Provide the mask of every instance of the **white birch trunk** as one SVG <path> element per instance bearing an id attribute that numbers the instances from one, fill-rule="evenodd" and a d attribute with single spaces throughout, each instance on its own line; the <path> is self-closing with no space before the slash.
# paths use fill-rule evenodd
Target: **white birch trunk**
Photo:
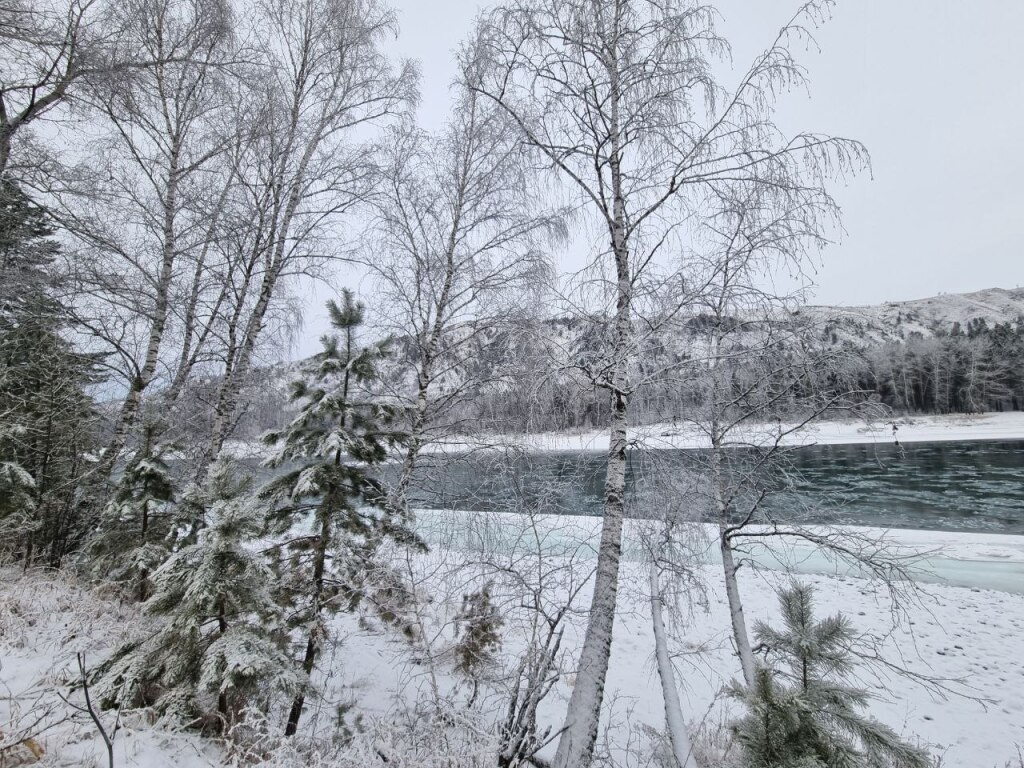
<path id="1" fill-rule="evenodd" d="M 605 500 L 597 567 L 587 629 L 578 664 L 576 681 L 569 701 L 564 728 L 553 765 L 557 768 L 581 768 L 590 764 L 597 737 L 606 676 L 609 664 L 618 585 L 623 519 L 627 437 L 626 432 L 626 402 L 624 396 L 615 396 L 605 488 Z"/>
<path id="2" fill-rule="evenodd" d="M 628 258 L 624 237 L 624 208 L 621 198 L 616 200 L 616 223 L 613 229 L 618 277 L 615 340 L 613 349 L 612 408 L 601 537 L 590 613 L 577 673 L 554 763 L 555 768 L 584 768 L 590 765 L 597 737 L 606 676 L 609 665 L 616 604 L 621 554 L 624 511 L 628 409 L 626 358 L 630 336 L 631 287 Z"/>
<path id="3" fill-rule="evenodd" d="M 663 615 L 663 606 L 657 566 L 653 561 L 650 566 L 650 597 L 653 629 L 655 638 L 657 668 L 662 689 L 665 712 L 666 727 L 668 732 L 673 755 L 679 768 L 698 768 L 691 745 L 676 685 L 674 668 L 668 651 L 667 638 Z"/>
<path id="4" fill-rule="evenodd" d="M 601 537 L 589 620 L 580 657 L 576 682 L 569 702 L 564 729 L 559 742 L 554 763 L 555 768 L 587 768 L 591 763 L 598 732 L 605 683 L 610 660 L 621 555 L 624 508 L 629 393 L 627 368 L 631 329 L 633 288 L 626 228 L 627 217 L 622 175 L 618 75 L 614 50 L 607 68 L 611 81 L 609 133 L 610 141 L 609 165 L 611 174 L 612 214 L 609 225 L 616 270 L 616 308 L 610 382 L 612 409 Z"/>
<path id="5" fill-rule="evenodd" d="M 736 562 L 729 533 L 729 511 L 726 499 L 726 480 L 722 468 L 723 444 L 723 429 L 717 411 L 711 420 L 711 432 L 710 481 L 719 525 L 719 544 L 733 637 L 745 684 L 750 688 L 755 682 L 755 664 L 746 624 L 737 578 L 739 566 Z M 721 335 L 720 326 L 726 313 L 724 294 L 716 310 L 718 324 L 712 334 L 709 361 L 710 373 L 712 377 L 712 408 L 717 410 L 725 389 L 717 364 L 717 357 L 721 348 Z M 727 293 L 729 266 L 726 260 L 723 294 Z"/>
<path id="6" fill-rule="evenodd" d="M 155 286 L 155 299 L 149 327 L 146 351 L 143 364 L 132 381 L 115 423 L 114 433 L 105 453 L 105 468 L 108 473 L 127 441 L 128 434 L 134 425 L 140 408 L 143 394 L 152 381 L 155 374 L 167 321 L 169 294 L 177 250 L 175 220 L 177 212 L 177 195 L 179 146 L 175 144 L 171 150 L 167 184 L 162 200 L 163 210 L 161 257 L 160 269 Z"/>
<path id="7" fill-rule="evenodd" d="M 735 562 L 734 554 L 724 526 L 720 526 L 720 548 L 723 564 L 724 577 L 729 608 L 731 626 L 744 680 L 747 686 L 753 686 L 755 679 L 755 662 L 747 628 L 736 576 L 739 567 Z"/>
<path id="8" fill-rule="evenodd" d="M 743 677 L 747 686 L 753 686 L 755 679 L 755 662 L 747 628 L 737 578 L 739 566 L 736 562 L 728 529 L 729 524 L 727 508 L 724 497 L 724 479 L 721 466 L 721 453 L 723 449 L 716 439 L 712 448 L 711 465 L 711 479 L 719 526 L 719 544 L 723 567 L 723 572 L 730 615 L 730 620 L 736 651 L 740 661 Z"/>

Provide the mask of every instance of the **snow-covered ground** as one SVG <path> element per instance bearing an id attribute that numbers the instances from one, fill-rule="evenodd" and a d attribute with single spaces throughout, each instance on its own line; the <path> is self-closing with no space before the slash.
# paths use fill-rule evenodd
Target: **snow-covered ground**
<path id="1" fill-rule="evenodd" d="M 1024 742 L 1024 669 L 1019 661 L 1024 625 L 1024 594 L 932 583 L 910 593 L 895 612 L 886 587 L 860 578 L 812 573 L 799 577 L 816 585 L 820 615 L 843 611 L 863 634 L 864 644 L 915 674 L 935 678 L 947 692 L 914 682 L 881 665 L 864 666 L 857 677 L 874 696 L 871 712 L 912 740 L 928 744 L 946 768 L 1003 768 Z M 3 569 L 0 573 L 0 731 L 13 733 L 12 719 L 29 726 L 40 713 L 46 726 L 37 738 L 46 751 L 44 766 L 106 765 L 102 744 L 87 717 L 71 713 L 56 691 L 80 704 L 81 692 L 71 692 L 75 651 L 84 650 L 92 667 L 123 638 L 146 629 L 148 620 L 134 608 L 101 599 L 63 575 Z M 588 517 L 530 519 L 489 514 L 424 512 L 419 525 L 438 545 L 408 565 L 422 595 L 430 595 L 438 649 L 453 637 L 441 606 L 457 611 L 460 597 L 476 579 L 492 578 L 497 566 L 532 577 L 543 571 L 555 585 L 547 597 L 555 603 L 565 599 L 566 590 L 586 579 L 594 563 L 590 543 L 598 521 Z M 325 654 L 320 675 L 329 692 L 312 706 L 305 720 L 307 735 L 332 733 L 335 703 L 354 701 L 370 723 L 390 718 L 429 691 L 427 667 L 395 633 L 341 615 L 332 622 L 333 644 Z M 623 765 L 638 765 L 644 723 L 660 730 L 663 720 L 659 685 L 654 666 L 646 566 L 634 547 L 640 521 L 630 521 L 606 697 L 608 730 L 616 759 Z M 705 600 L 682 604 L 672 623 L 675 655 L 688 719 L 715 729 L 727 716 L 728 702 L 720 695 L 724 685 L 740 673 L 731 648 L 728 615 L 719 566 L 708 561 L 693 566 Z M 127 768 L 192 768 L 222 764 L 226 753 L 208 740 L 148 723 L 134 715 L 117 737 L 117 766 Z M 954 562 L 1024 564 L 1024 540 L 1009 536 L 902 531 L 890 533 L 893 544 Z M 744 568 L 739 572 L 749 623 L 777 617 L 775 589 L 790 576 L 777 570 Z M 512 667 L 522 646 L 519 626 L 510 619 L 521 602 L 497 592 L 507 619 L 504 664 Z M 542 707 L 541 720 L 558 727 L 572 679 L 565 677 Z M 585 610 L 571 614 L 564 644 L 571 662 L 585 623 Z M 588 586 L 576 596 L 577 608 L 589 605 Z M 441 669 L 441 687 L 454 688 L 454 677 Z M 316 763 L 320 765 L 374 765 L 370 762 Z M 267 765 L 304 765 L 273 758 Z M 805 553 L 790 552 L 798 563 L 806 561 Z"/>
<path id="2" fill-rule="evenodd" d="M 780 442 L 784 445 L 845 444 L 891 443 L 897 439 L 902 443 L 923 442 L 998 440 L 1024 440 L 1024 412 L 993 412 L 978 414 L 899 416 L 889 420 L 864 421 L 858 420 L 816 422 L 796 431 L 794 424 L 778 423 L 751 425 L 747 430 L 737 430 L 733 436 L 734 442 L 757 443 L 773 439 L 780 431 L 784 433 Z M 437 449 L 455 451 L 491 445 L 512 445 L 529 450 L 574 451 L 606 450 L 608 433 L 599 430 L 571 432 L 550 432 L 527 435 L 485 435 L 454 438 Z M 683 449 L 708 447 L 708 438 L 699 428 L 683 422 L 643 426 L 631 429 L 629 436 L 634 445 L 652 449 Z"/>
<path id="3" fill-rule="evenodd" d="M 862 667 L 860 680 L 875 698 L 871 713 L 910 739 L 927 743 L 949 768 L 1001 768 L 1024 740 L 1024 671 L 1012 657 L 1024 627 L 1024 596 L 931 585 L 919 603 L 908 607 L 899 622 L 891 622 L 884 592 L 864 580 L 801 576 L 816 587 L 821 615 L 843 611 L 860 631 L 881 639 L 884 655 L 914 672 L 948 680 L 954 690 L 989 700 L 985 702 L 937 694 L 898 675 L 877 667 Z M 695 613 L 677 632 L 686 640 L 679 646 L 681 676 L 690 717 L 698 720 L 709 711 L 714 718 L 717 692 L 728 679 L 739 676 L 728 636 L 728 611 L 723 589 L 712 587 L 722 578 L 716 569 L 702 571 L 709 586 L 709 611 Z M 626 700 L 635 701 L 644 708 L 647 723 L 661 724 L 660 700 L 651 662 L 653 642 L 649 620 L 638 610 L 634 616 L 624 613 L 617 625 L 608 687 Z M 748 621 L 775 617 L 775 588 L 786 578 L 780 574 L 746 572 L 741 579 Z M 625 593 L 632 592 L 635 606 L 643 604 L 641 566 L 627 565 Z"/>
<path id="4" fill-rule="evenodd" d="M 45 750 L 40 766 L 107 766 L 107 754 L 98 732 L 87 713 L 74 709 L 85 705 L 81 689 L 72 689 L 80 680 L 75 653 L 83 652 L 86 669 L 93 670 L 117 645 L 146 630 L 148 623 L 137 607 L 101 598 L 75 582 L 67 573 L 36 571 L 24 575 L 19 568 L 0 568 L 0 747 L 7 747 L 30 735 Z M 194 733 L 152 727 L 143 717 L 127 716 L 115 737 L 115 765 L 143 768 L 196 768 L 220 764 L 220 750 Z M 15 765 L 14 750 L 0 754 L 0 766 Z M 110 711 L 99 713 L 106 729 L 111 730 L 116 717 Z"/>
<path id="5" fill-rule="evenodd" d="M 777 617 L 776 591 L 791 575 L 777 566 L 781 560 L 817 588 L 820 614 L 845 613 L 866 638 L 876 639 L 885 658 L 917 674 L 945 681 L 951 691 L 941 693 L 878 666 L 863 666 L 860 679 L 875 697 L 872 713 L 911 739 L 926 743 L 943 759 L 942 768 L 1002 768 L 1024 742 L 1024 668 L 1019 664 L 1017 647 L 1024 631 L 1024 538 L 999 535 L 857 529 L 848 531 L 868 537 L 886 537 L 895 555 L 925 554 L 914 566 L 920 582 L 907 593 L 913 595 L 894 612 L 886 586 L 843 574 L 825 561 L 815 562 L 808 548 L 796 546 L 764 560 L 772 567 L 740 570 L 748 624 Z M 637 540 L 645 521 L 626 521 L 623 573 L 606 701 L 616 701 L 612 718 L 627 716 L 658 728 L 662 723 L 661 697 L 653 662 L 653 637 L 648 606 L 647 573 Z M 693 568 L 707 598 L 706 609 L 682 610 L 676 628 L 677 658 L 690 720 L 717 723 L 723 718 L 722 686 L 740 674 L 730 640 L 728 609 L 719 565 L 709 556 Z M 552 550 L 554 558 L 573 551 L 576 570 L 592 565 L 599 522 L 596 518 L 562 517 L 534 518 L 527 526 L 513 517 L 491 514 L 421 512 L 420 524 L 430 538 L 463 551 L 521 549 L 524 533 Z M 1016 576 L 995 582 L 1002 589 L 983 589 L 956 568 L 964 564 L 1017 567 Z M 933 582 L 966 580 L 967 587 Z M 697 554 L 711 542 L 707 539 L 693 547 Z M 553 707 L 550 716 L 557 719 L 561 710 Z M 589 597 L 584 593 L 580 605 L 588 605 Z M 558 689 L 566 701 L 569 690 Z M 993 576 L 981 569 L 981 579 Z"/>

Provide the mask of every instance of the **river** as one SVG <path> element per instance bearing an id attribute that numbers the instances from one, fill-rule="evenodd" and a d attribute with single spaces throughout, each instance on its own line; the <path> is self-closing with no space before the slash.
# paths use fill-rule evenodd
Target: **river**
<path id="1" fill-rule="evenodd" d="M 779 520 L 871 526 L 946 531 L 986 532 L 1024 535 L 1024 441 L 966 441 L 929 443 L 814 446 L 794 450 L 788 457 L 787 474 L 794 480 L 789 491 L 771 498 L 770 507 Z M 516 505 L 528 505 L 539 511 L 575 515 L 600 515 L 605 457 L 597 452 L 552 452 L 507 455 L 491 453 L 424 469 L 423 486 L 428 489 L 412 500 L 419 507 L 439 509 L 472 509 L 484 511 L 515 511 Z M 679 487 L 697 487 L 695 467 L 703 463 L 700 451 L 662 450 L 629 453 L 627 515 L 646 518 L 673 498 L 672 484 L 663 480 L 677 478 Z M 679 490 L 677 500 L 685 498 L 687 492 Z"/>

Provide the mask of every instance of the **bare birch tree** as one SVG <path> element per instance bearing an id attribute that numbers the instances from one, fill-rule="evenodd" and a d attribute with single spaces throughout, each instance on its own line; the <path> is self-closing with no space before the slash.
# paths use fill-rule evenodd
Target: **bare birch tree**
<path id="1" fill-rule="evenodd" d="M 73 84 L 95 70 L 94 66 L 99 43 L 95 20 L 102 11 L 102 4 L 97 0 L 61 3 L 42 2 L 38 3 L 15 0 L 0 8 L 0 55 L 2 62 L 0 81 L 0 176 L 7 174 L 16 137 L 24 134 L 27 127 L 65 99 Z"/>
<path id="2" fill-rule="evenodd" d="M 525 0 L 503 4 L 483 18 L 479 32 L 488 69 L 477 88 L 507 111 L 544 164 L 573 191 L 581 205 L 593 215 L 607 242 L 606 258 L 614 265 L 608 282 L 614 303 L 609 348 L 599 381 L 612 401 L 602 532 L 590 618 L 555 763 L 560 768 L 591 764 L 610 653 L 621 549 L 629 402 L 635 388 L 628 375 L 637 286 L 663 253 L 680 245 L 681 227 L 695 200 L 726 179 L 768 183 L 783 170 L 792 178 L 816 177 L 859 160 L 862 150 L 857 143 L 811 134 L 784 137 L 772 121 L 776 93 L 804 82 L 803 71 L 790 54 L 789 43 L 823 14 L 826 4 L 809 3 L 752 64 L 734 89 L 722 89 L 713 81 L 712 62 L 727 46 L 714 30 L 714 10 L 691 3 L 644 0 Z"/>
<path id="3" fill-rule="evenodd" d="M 238 100 L 239 143 L 232 152 L 232 171 L 237 179 L 238 195 L 229 203 L 231 235 L 224 238 L 231 282 L 220 329 L 221 380 L 214 395 L 214 412 L 208 448 L 209 457 L 218 453 L 236 421 L 239 393 L 256 356 L 262 332 L 280 303 L 282 289 L 290 277 L 308 273 L 327 257 L 339 255 L 325 240 L 338 215 L 366 194 L 374 174 L 362 140 L 368 130 L 401 110 L 415 97 L 415 72 L 407 62 L 395 70 L 380 48 L 385 36 L 394 32 L 395 16 L 375 0 L 262 0 L 256 3 L 250 27 L 261 51 L 259 63 L 247 73 L 250 83 Z"/>
<path id="4" fill-rule="evenodd" d="M 668 642 L 669 633 L 666 627 L 664 599 L 660 566 L 653 551 L 649 571 L 650 604 L 655 645 L 655 657 L 664 705 L 666 727 L 673 757 L 677 764 L 677 768 L 698 768 L 694 755 L 688 729 L 679 694 L 674 665 L 669 651 Z"/>
<path id="5" fill-rule="evenodd" d="M 90 82 L 129 72 L 138 72 L 174 60 L 168 50 L 154 58 L 151 51 L 140 50 L 126 22 L 131 18 L 119 12 L 122 4 L 98 0 L 11 0 L 0 8 L 0 165 L 0 176 L 14 170 L 19 178 L 35 175 L 40 165 L 39 145 L 30 145 L 26 136 L 29 127 L 74 97 Z M 20 138 L 32 152 L 15 153 Z"/>
<path id="6" fill-rule="evenodd" d="M 838 208 L 823 188 L 794 184 L 771 187 L 742 185 L 719 190 L 716 213 L 704 220 L 710 250 L 704 267 L 713 274 L 688 323 L 695 351 L 682 377 L 699 403 L 682 418 L 710 443 L 706 458 L 698 460 L 700 478 L 693 518 L 704 510 L 715 523 L 734 644 L 746 686 L 755 685 L 757 668 L 736 573 L 749 559 L 749 544 L 798 540 L 863 575 L 883 579 L 895 595 L 903 590 L 914 558 L 889 546 L 883 538 L 860 532 L 803 525 L 791 459 L 797 432 L 827 415 L 866 416 L 879 410 L 862 392 L 820 388 L 817 381 L 841 366 L 843 353 L 830 345 L 819 345 L 820 329 L 791 313 L 803 291 L 784 296 L 771 280 L 772 272 L 782 268 L 801 274 L 813 253 L 827 242 L 827 229 L 837 222 Z M 814 499 L 809 504 L 819 514 L 828 508 L 828 500 Z"/>
<path id="7" fill-rule="evenodd" d="M 452 427 L 452 410 L 485 385 L 494 374 L 481 359 L 489 340 L 513 327 L 514 318 L 522 314 L 525 302 L 536 301 L 544 275 L 550 270 L 543 251 L 546 240 L 564 234 L 558 212 L 547 212 L 544 200 L 537 196 L 519 135 L 502 109 L 463 83 L 456 84 L 458 94 L 449 123 L 441 133 L 431 136 L 410 126 L 392 131 L 385 142 L 382 186 L 373 201 L 373 234 L 363 261 L 376 278 L 384 328 L 394 334 L 403 348 L 397 368 L 397 395 L 407 406 L 409 438 L 393 493 L 396 503 L 406 506 L 406 494 L 423 447 Z M 463 78 L 478 77 L 472 51 L 465 53 Z"/>
<path id="8" fill-rule="evenodd" d="M 720 192 L 718 212 L 706 222 L 710 238 L 718 246 L 706 267 L 713 272 L 703 301 L 697 307 L 698 326 L 708 329 L 699 343 L 706 352 L 707 375 L 691 377 L 706 384 L 697 413 L 707 416 L 699 424 L 709 440 L 708 483 L 713 515 L 719 527 L 719 543 L 734 639 L 745 683 L 753 686 L 755 665 L 736 577 L 739 566 L 733 549 L 735 489 L 728 476 L 731 458 L 747 458 L 746 454 L 728 451 L 739 442 L 768 448 L 761 461 L 759 482 L 766 482 L 774 458 L 782 451 L 782 430 L 764 426 L 770 420 L 794 415 L 793 396 L 801 382 L 801 371 L 810 368 L 813 359 L 801 355 L 801 334 L 784 323 L 794 297 L 780 296 L 771 286 L 771 271 L 783 268 L 802 274 L 810 251 L 825 244 L 827 226 L 836 222 L 838 210 L 826 191 L 791 184 L 774 188 L 743 186 Z M 798 414 L 802 426 L 824 413 L 831 403 L 821 407 L 809 397 L 800 403 L 806 410 Z M 749 505 L 757 509 L 766 494 L 756 492 Z M 769 430 L 765 435 L 747 436 L 746 431 Z"/>
<path id="9" fill-rule="evenodd" d="M 209 190 L 217 184 L 209 166 L 224 144 L 213 123 L 222 106 L 224 70 L 231 53 L 231 5 L 220 0 L 131 0 L 125 4 L 90 0 L 80 3 L 43 2 L 28 7 L 18 3 L 6 7 L 11 25 L 2 41 L 11 60 L 5 63 L 3 152 L 6 164 L 15 134 L 64 104 L 73 104 L 78 121 L 59 138 L 81 140 L 58 157 L 47 158 L 48 140 L 26 147 L 15 173 L 24 177 L 51 206 L 56 219 L 78 239 L 78 246 L 68 249 L 66 270 L 72 277 L 65 301 L 72 309 L 76 335 L 87 347 L 107 353 L 107 366 L 115 373 L 122 396 L 103 464 L 110 466 L 130 435 L 145 394 L 161 375 L 185 277 L 182 266 L 204 250 L 201 241 L 209 237 Z M 192 274 L 194 281 L 208 280 L 200 260 Z"/>
<path id="10" fill-rule="evenodd" d="M 98 268 L 83 276 L 97 300 L 94 305 L 96 316 L 106 321 L 119 314 L 138 341 L 138 349 L 124 358 L 126 391 L 116 418 L 105 461 L 112 465 L 134 426 L 144 395 L 158 375 L 160 362 L 166 363 L 169 330 L 172 326 L 179 292 L 189 292 L 188 281 L 201 282 L 207 278 L 200 264 L 211 234 L 207 223 L 213 163 L 226 145 L 216 117 L 224 102 L 223 70 L 230 56 L 231 14 L 229 6 L 219 0 L 134 0 L 121 7 L 125 26 L 146 58 L 160 63 L 145 69 L 107 78 L 88 90 L 85 96 L 110 129 L 92 158 L 107 178 L 70 201 L 74 209 L 84 202 L 85 214 L 64 219 L 90 248 Z M 100 323 L 93 319 L 86 324 L 99 334 Z M 184 271 L 182 263 L 195 263 L 199 269 Z"/>

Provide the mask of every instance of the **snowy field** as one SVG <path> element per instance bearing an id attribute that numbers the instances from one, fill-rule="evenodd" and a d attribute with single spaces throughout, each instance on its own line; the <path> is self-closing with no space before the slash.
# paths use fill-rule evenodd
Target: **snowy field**
<path id="1" fill-rule="evenodd" d="M 853 620 L 866 648 L 938 684 L 923 685 L 880 665 L 862 666 L 858 679 L 875 697 L 871 712 L 911 740 L 930 745 L 944 768 L 1003 768 L 1024 742 L 1024 668 L 1019 661 L 1019 643 L 1024 634 L 1024 594 L 930 583 L 907 593 L 896 609 L 886 588 L 860 578 L 813 573 L 800 576 L 817 586 L 820 616 L 841 610 Z M 430 596 L 430 639 L 441 662 L 429 671 L 405 641 L 376 625 L 343 615 L 332 622 L 336 643 L 325 655 L 321 673 L 329 690 L 306 719 L 307 739 L 332 733 L 334 705 L 354 701 L 368 723 L 388 722 L 426 696 L 434 684 L 462 699 L 443 650 L 451 641 L 450 608 L 471 585 L 500 570 L 547 574 L 554 586 L 547 597 L 556 605 L 574 585 L 584 585 L 594 561 L 589 545 L 597 520 L 586 518 L 517 519 L 467 513 L 422 513 L 420 526 L 429 537 L 445 542 L 407 565 L 421 595 Z M 132 607 L 106 601 L 67 580 L 69 576 L 4 570 L 0 575 L 0 672 L 5 686 L 0 715 L 6 734 L 36 723 L 47 766 L 105 765 L 105 752 L 93 726 L 83 714 L 74 712 L 55 694 L 62 690 L 70 701 L 80 703 L 82 694 L 68 690 L 76 677 L 74 652 L 83 650 L 92 667 L 121 640 L 146 630 L 149 620 Z M 619 766 L 645 766 L 644 724 L 660 730 L 663 722 L 659 684 L 654 667 L 646 565 L 627 548 L 606 698 L 608 715 L 603 737 Z M 696 729 L 714 732 L 728 715 L 721 688 L 740 673 L 731 649 L 727 610 L 719 567 L 711 561 L 694 566 L 694 603 L 681 602 L 673 622 L 674 649 L 688 717 Z M 118 766 L 195 768 L 222 764 L 228 757 L 216 744 L 132 714 L 115 741 Z M 952 561 L 1024 564 L 1024 541 L 1008 536 L 899 531 L 893 544 Z M 740 574 L 749 622 L 775 618 L 775 588 L 789 577 L 777 570 L 744 568 Z M 502 667 L 514 666 L 523 629 L 514 619 L 516 597 L 497 598 L 509 600 L 501 615 L 508 617 Z M 542 707 L 541 719 L 557 727 L 570 689 L 565 677 Z M 569 666 L 583 631 L 583 610 L 570 616 L 565 642 Z M 588 586 L 583 586 L 574 603 L 581 609 L 589 604 Z M 302 760 L 277 757 L 266 765 L 303 765 Z M 630 521 L 627 544 L 636 538 L 638 521 Z M 477 706 L 497 699 L 481 696 Z M 799 551 L 786 556 L 806 561 Z"/>

